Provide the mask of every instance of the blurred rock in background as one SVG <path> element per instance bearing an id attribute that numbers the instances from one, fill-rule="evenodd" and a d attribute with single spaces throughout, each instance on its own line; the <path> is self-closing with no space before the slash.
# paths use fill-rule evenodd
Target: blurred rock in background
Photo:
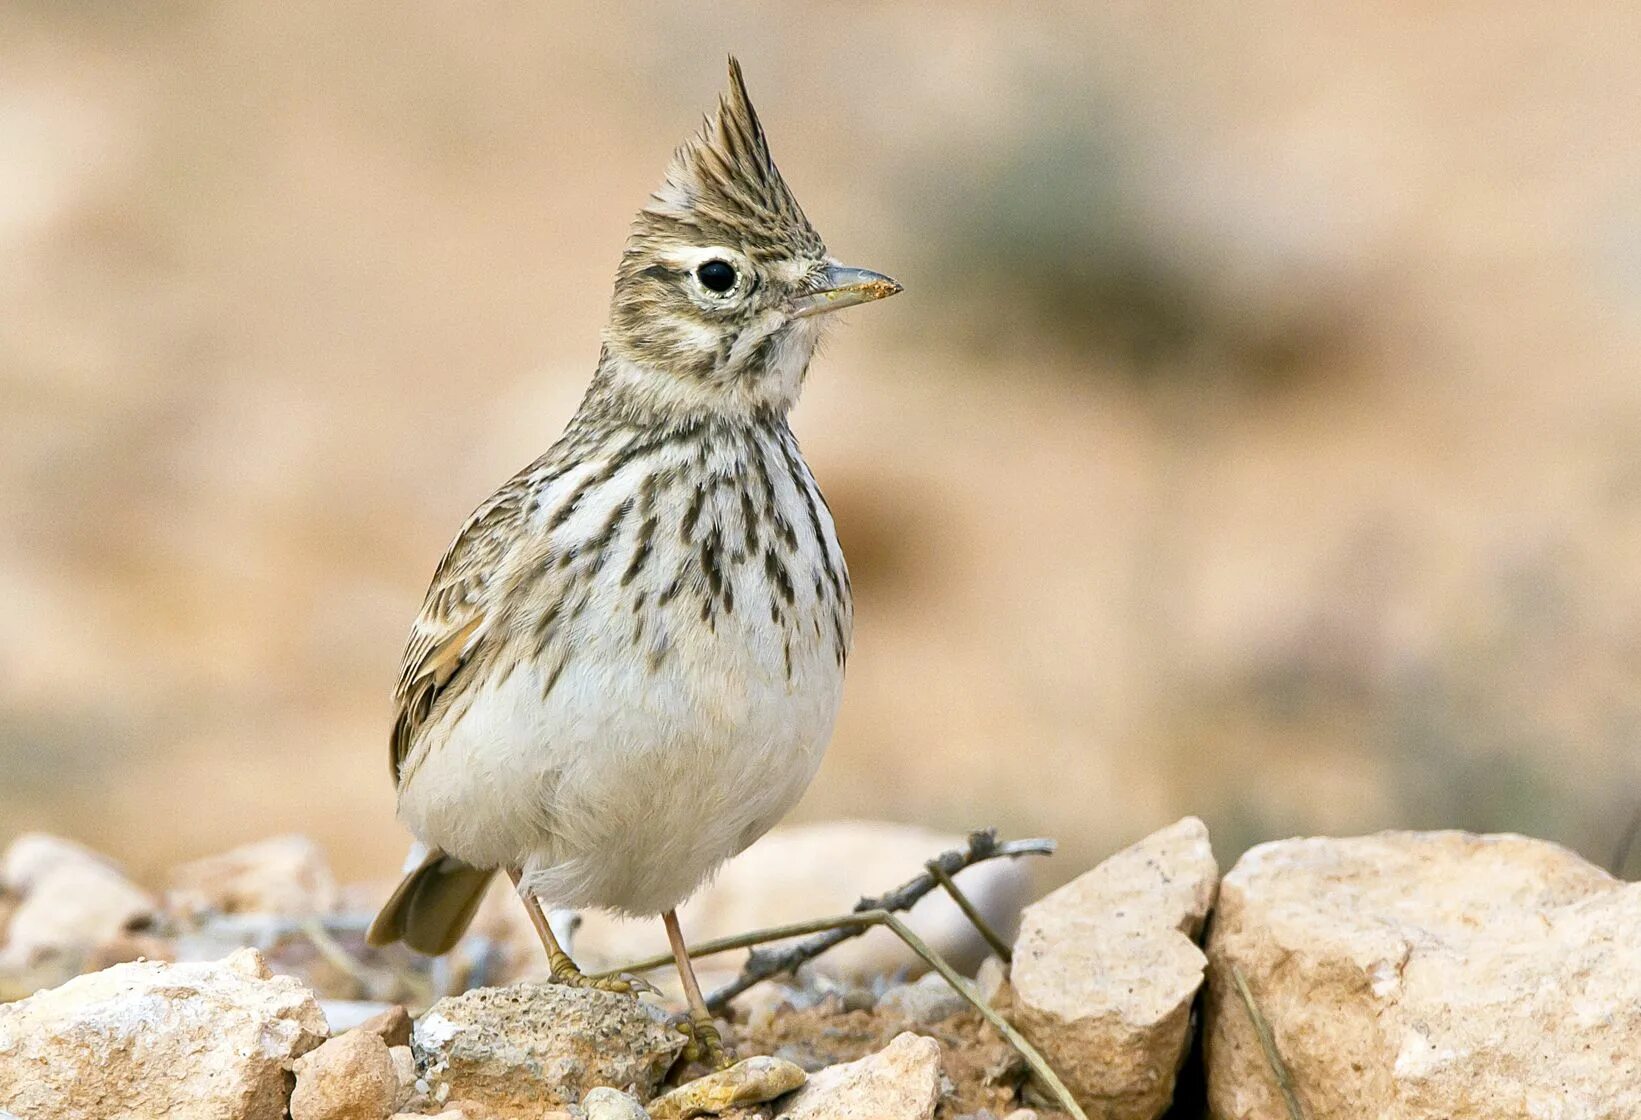
<path id="1" fill-rule="evenodd" d="M 1142 4 L 1036 16 L 992 5 L 767 12 L 748 3 L 631 12 L 172 2 L 138 7 L 13 1 L 0 20 L 0 689 L 0 842 L 33 827 L 79 836 L 149 882 L 174 863 L 282 831 L 314 835 L 345 879 L 390 874 L 404 851 L 386 772 L 387 697 L 403 637 L 438 553 L 472 505 L 555 438 L 588 377 L 626 223 L 721 84 L 724 53 L 741 56 L 783 169 L 837 254 L 895 274 L 908 295 L 837 332 L 795 421 L 836 512 L 858 587 L 858 636 L 834 749 L 798 817 L 869 816 L 1060 837 L 1069 869 L 1188 811 L 1208 821 L 1228 862 L 1253 841 L 1296 833 L 1442 826 L 1528 831 L 1606 860 L 1639 788 L 1641 562 L 1641 77 L 1633 63 L 1641 15 L 1620 3 L 1497 12 L 1259 2 L 1216 11 Z"/>

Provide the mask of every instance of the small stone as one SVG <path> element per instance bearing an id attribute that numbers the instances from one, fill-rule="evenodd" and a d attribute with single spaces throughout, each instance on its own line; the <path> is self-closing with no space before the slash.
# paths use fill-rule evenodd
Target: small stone
<path id="1" fill-rule="evenodd" d="M 106 1120 L 115 1101 L 124 1117 L 166 1117 L 170 1120 L 279 1120 L 286 1114 L 288 1065 L 324 1040 L 327 1025 L 311 993 L 290 977 L 271 977 L 259 954 L 246 948 L 219 962 L 172 965 L 148 961 L 114 966 L 0 1008 L 0 1106 L 26 1117 L 49 1116 L 56 1120 Z"/>
<path id="2" fill-rule="evenodd" d="M 419 1081 L 419 1074 L 413 1052 L 408 1045 L 389 1047 L 389 1055 L 397 1085 L 394 1103 L 394 1109 L 405 1109 L 418 1102 L 422 1096 Z"/>
<path id="3" fill-rule="evenodd" d="M 71 840 L 44 833 L 25 833 L 15 838 L 0 857 L 0 890 L 18 896 L 26 895 L 47 875 L 65 865 L 78 864 L 92 864 L 118 872 L 117 866 L 102 854 Z"/>
<path id="4" fill-rule="evenodd" d="M 635 1099 L 629 1095 L 609 1087 L 598 1087 L 589 1091 L 582 1100 L 581 1106 L 587 1120 L 650 1120 L 652 1115 Z"/>
<path id="5" fill-rule="evenodd" d="M 338 888 L 324 854 L 316 843 L 305 836 L 293 835 L 266 839 L 174 868 L 166 898 L 168 910 L 185 920 L 198 921 L 213 914 L 276 914 L 287 917 L 313 917 L 331 912 L 337 904 Z"/>
<path id="6" fill-rule="evenodd" d="M 0 950 L 0 972 L 23 973 L 53 958 L 64 958 L 83 967 L 97 951 L 152 923 L 157 909 L 153 898 L 130 882 L 111 862 L 78 844 L 43 834 L 25 834 L 10 845 L 0 863 L 0 875 L 6 890 L 17 898 L 7 924 L 5 945 Z"/>
<path id="7" fill-rule="evenodd" d="M 391 1047 L 406 1047 L 410 1045 L 413 1024 L 407 1010 L 401 1005 L 394 1004 L 388 1006 L 358 1023 L 357 1029 L 379 1035 Z"/>
<path id="8" fill-rule="evenodd" d="M 942 1074 L 940 1045 L 936 1040 L 908 1033 L 899 1034 L 886 1048 L 854 1062 L 831 1066 L 810 1075 L 808 1083 L 784 1103 L 779 1114 L 792 1120 L 854 1120 L 859 1117 L 874 1120 L 931 1120 L 941 1097 Z"/>
<path id="9" fill-rule="evenodd" d="M 1215 1117 L 1279 1120 L 1288 1114 L 1232 974 L 1241 972 L 1312 1120 L 1374 1117 L 1378 1120 L 1494 1120 L 1499 1117 L 1641 1117 L 1641 883 L 1624 883 L 1558 845 L 1517 836 L 1438 832 L 1392 832 L 1348 839 L 1296 839 L 1261 845 L 1247 852 L 1225 878 L 1208 946 L 1210 987 L 1203 1020 L 1209 1103 Z"/>
<path id="10" fill-rule="evenodd" d="M 489 1108 L 499 1116 L 535 1119 L 547 1108 L 576 1104 L 587 1091 L 599 1086 L 628 1086 L 644 1097 L 651 1095 L 687 1041 L 659 1008 L 626 995 L 554 985 L 521 984 L 510 987 L 477 989 L 439 1001 L 416 1022 L 411 1044 L 434 1100 L 464 1100 Z"/>
<path id="11" fill-rule="evenodd" d="M 994 1004 L 1007 981 L 1008 975 L 1008 967 L 999 957 L 991 956 L 983 961 L 975 977 L 975 985 L 980 996 L 989 1004 Z"/>
<path id="12" fill-rule="evenodd" d="M 650 1103 L 648 1112 L 656 1120 L 687 1120 L 705 1114 L 718 1114 L 732 1107 L 760 1104 L 797 1089 L 805 1083 L 806 1074 L 794 1063 L 777 1058 L 760 1056 L 746 1059 L 726 1069 L 706 1075 L 669 1092 Z"/>
<path id="13" fill-rule="evenodd" d="M 394 1108 L 400 1087 L 388 1048 L 379 1035 L 351 1030 L 329 1040 L 293 1063 L 296 1083 L 290 1102 L 291 1120 L 383 1120 Z"/>
<path id="14" fill-rule="evenodd" d="M 1196 943 L 1217 890 L 1218 872 L 1204 824 L 1195 818 L 1186 818 L 1124 850 L 1026 909 L 1002 1003 L 1005 1015 L 1039 1049 L 1084 1109 L 1107 1120 L 1152 1120 L 1166 1112 L 1189 1044 L 1191 1010 L 1207 961 Z"/>
<path id="15" fill-rule="evenodd" d="M 939 974 L 930 972 L 914 983 L 897 985 L 884 993 L 877 1005 L 880 1011 L 899 1016 L 909 1023 L 922 1026 L 932 1025 L 970 1008 L 968 1001 L 960 994 Z"/>
<path id="16" fill-rule="evenodd" d="M 358 1028 L 380 1015 L 390 1012 L 396 1005 L 382 1001 L 362 1000 L 321 999 L 320 1004 L 334 1036 Z M 408 1044 L 409 1017 L 405 1012 L 404 1024 L 407 1039 L 399 1044 Z M 370 1033 L 382 1034 L 380 1030 L 374 1030 Z"/>
<path id="17" fill-rule="evenodd" d="M 1038 1120 L 1038 1114 L 1034 1109 L 1026 1108 L 1021 1108 L 1009 1112 L 1002 1120 Z"/>

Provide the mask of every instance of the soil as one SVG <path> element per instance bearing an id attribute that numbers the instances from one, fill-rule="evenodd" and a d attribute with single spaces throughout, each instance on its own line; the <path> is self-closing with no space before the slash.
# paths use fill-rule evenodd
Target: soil
<path id="1" fill-rule="evenodd" d="M 884 1047 L 903 1030 L 937 1039 L 943 1047 L 943 1068 L 954 1090 L 944 1097 L 936 1114 L 938 1120 L 952 1120 L 986 1110 L 998 1118 L 1027 1104 L 1020 1097 L 1026 1070 L 1018 1054 L 973 1011 L 960 1012 L 933 1024 L 912 1022 L 897 1013 L 877 1010 L 846 1010 L 834 999 L 805 1010 L 786 1009 L 755 1024 L 735 1025 L 736 1044 L 742 1054 L 768 1054 L 785 1058 L 811 1071 L 833 1064 L 857 1060 Z M 1042 1120 L 1061 1120 L 1066 1114 L 1032 1103 Z"/>

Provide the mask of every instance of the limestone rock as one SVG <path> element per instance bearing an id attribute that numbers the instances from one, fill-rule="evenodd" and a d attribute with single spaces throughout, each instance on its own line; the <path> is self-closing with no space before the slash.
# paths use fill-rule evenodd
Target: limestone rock
<path id="1" fill-rule="evenodd" d="M 1120 852 L 1025 910 L 1008 983 L 1001 996 L 1008 1018 L 1035 1044 L 1086 1110 L 1111 1120 L 1150 1120 L 1168 1109 L 1178 1071 L 1188 1051 L 1191 1007 L 1202 982 L 1206 959 L 1196 943 L 1216 893 L 1218 872 L 1204 824 L 1195 818 L 1186 818 Z"/>
<path id="2" fill-rule="evenodd" d="M 680 918 L 686 935 L 694 942 L 774 925 L 849 912 L 862 894 L 890 889 L 920 873 L 927 859 L 965 844 L 965 837 L 892 822 L 854 819 L 775 829 L 731 861 L 681 909 Z M 1024 860 L 993 860 L 962 870 L 954 879 L 1005 939 L 1017 929 L 1020 910 L 1031 894 L 1031 869 Z M 812 966 L 821 975 L 856 981 L 900 974 L 921 975 L 928 967 L 888 929 L 877 929 L 824 953 Z M 575 956 L 594 967 L 614 966 L 668 949 L 660 922 L 622 920 L 598 912 L 586 912 L 575 940 Z M 973 972 L 988 951 L 984 941 L 947 895 L 937 889 L 918 903 L 906 917 L 912 928 L 961 972 Z M 713 958 L 730 971 L 738 970 L 745 953 Z"/>
<path id="3" fill-rule="evenodd" d="M 264 913 L 292 917 L 320 916 L 333 910 L 337 904 L 339 889 L 323 852 L 315 842 L 301 835 L 273 837 L 174 868 L 166 898 L 168 908 L 181 918 L 196 920 L 212 914 Z"/>
<path id="4" fill-rule="evenodd" d="M 25 834 L 12 843 L 0 863 L 0 885 L 18 899 L 7 924 L 5 945 L 0 950 L 0 971 L 19 973 L 35 968 L 50 957 L 64 957 L 77 964 L 102 947 L 120 941 L 129 931 L 149 925 L 155 915 L 155 900 L 130 882 L 109 860 L 73 842 L 42 834 Z"/>
<path id="5" fill-rule="evenodd" d="M 811 1074 L 806 1085 L 785 1102 L 777 1115 L 795 1120 L 927 1120 L 933 1117 L 942 1092 L 941 1048 L 934 1039 L 903 1032 L 882 1050 L 854 1062 L 832 1066 Z"/>
<path id="6" fill-rule="evenodd" d="M 393 1004 L 359 1023 L 358 1029 L 380 1035 L 390 1048 L 409 1047 L 412 1030 L 412 1021 L 406 1009 L 401 1005 Z"/>
<path id="7" fill-rule="evenodd" d="M 939 974 L 930 972 L 914 982 L 897 985 L 890 988 L 876 1001 L 876 1009 L 898 1016 L 913 1024 L 926 1026 L 934 1024 L 970 1008 L 970 1003 Z"/>
<path id="8" fill-rule="evenodd" d="M 94 850 L 70 840 L 45 833 L 24 833 L 13 840 L 0 857 L 0 889 L 18 896 L 25 895 L 45 876 L 64 865 L 90 863 L 117 870 L 112 861 Z"/>
<path id="9" fill-rule="evenodd" d="M 330 1039 L 293 1063 L 296 1085 L 290 1100 L 291 1120 L 383 1120 L 394 1108 L 400 1089 L 389 1048 L 380 1036 L 360 1031 L 350 1031 Z"/>
<path id="10" fill-rule="evenodd" d="M 987 1003 L 995 1005 L 1006 986 L 1008 975 L 1008 966 L 997 956 L 989 956 L 982 963 L 975 976 L 975 987 L 980 995 Z"/>
<path id="11" fill-rule="evenodd" d="M 1641 884 L 1624 884 L 1557 845 L 1516 836 L 1402 832 L 1347 839 L 1299 839 L 1251 849 L 1225 878 L 1209 944 L 1210 986 L 1205 1022 L 1210 1104 L 1215 1116 L 1229 1120 L 1282 1120 L 1288 1115 L 1231 977 L 1233 966 L 1245 977 L 1312 1120 L 1370 1116 L 1387 1120 L 1494 1120 L 1501 1117 L 1641 1117 Z"/>
<path id="12" fill-rule="evenodd" d="M 632 1096 L 609 1087 L 598 1087 L 589 1091 L 583 1099 L 582 1106 L 586 1120 L 650 1120 L 651 1114 Z"/>
<path id="13" fill-rule="evenodd" d="M 488 1107 L 503 1117 L 538 1117 L 544 1109 L 578 1103 L 587 1091 L 597 1086 L 633 1088 L 640 1097 L 649 1098 L 686 1041 L 683 1034 L 669 1026 L 661 1009 L 624 995 L 552 985 L 520 984 L 512 987 L 478 989 L 439 1001 L 415 1024 L 412 1045 L 435 1101 L 468 1101 Z"/>
<path id="14" fill-rule="evenodd" d="M 414 1054 L 410 1046 L 406 1044 L 389 1046 L 389 1057 L 397 1087 L 394 1100 L 394 1109 L 404 1109 L 421 1102 L 423 1095 Z"/>
<path id="15" fill-rule="evenodd" d="M 164 1115 L 172 1120 L 279 1120 L 286 1114 L 288 1064 L 323 1041 L 327 1025 L 311 993 L 289 977 L 272 977 L 255 950 L 242 950 L 219 962 L 176 965 L 145 962 L 118 965 L 0 1008 L 0 1106 L 26 1117 L 49 1116 L 56 1120 L 138 1120 Z"/>
<path id="16" fill-rule="evenodd" d="M 650 1102 L 649 1113 L 656 1120 L 688 1120 L 706 1114 L 716 1115 L 736 1107 L 761 1104 L 799 1088 L 807 1080 L 804 1071 L 793 1063 L 779 1058 L 758 1056 L 743 1060 L 730 1067 L 689 1082 Z"/>
<path id="17" fill-rule="evenodd" d="M 356 1028 L 381 1036 L 388 1046 L 409 1046 L 412 1021 L 406 1009 L 401 1005 L 379 1001 L 323 999 L 319 1002 L 334 1036 Z"/>

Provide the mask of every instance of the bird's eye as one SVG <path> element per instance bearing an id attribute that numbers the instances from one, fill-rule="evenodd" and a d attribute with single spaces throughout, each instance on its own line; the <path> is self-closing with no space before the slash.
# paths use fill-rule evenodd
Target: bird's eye
<path id="1" fill-rule="evenodd" d="M 737 273 L 733 266 L 722 260 L 714 259 L 702 263 L 696 270 L 697 277 L 704 287 L 713 292 L 721 294 L 729 291 L 736 285 Z"/>

